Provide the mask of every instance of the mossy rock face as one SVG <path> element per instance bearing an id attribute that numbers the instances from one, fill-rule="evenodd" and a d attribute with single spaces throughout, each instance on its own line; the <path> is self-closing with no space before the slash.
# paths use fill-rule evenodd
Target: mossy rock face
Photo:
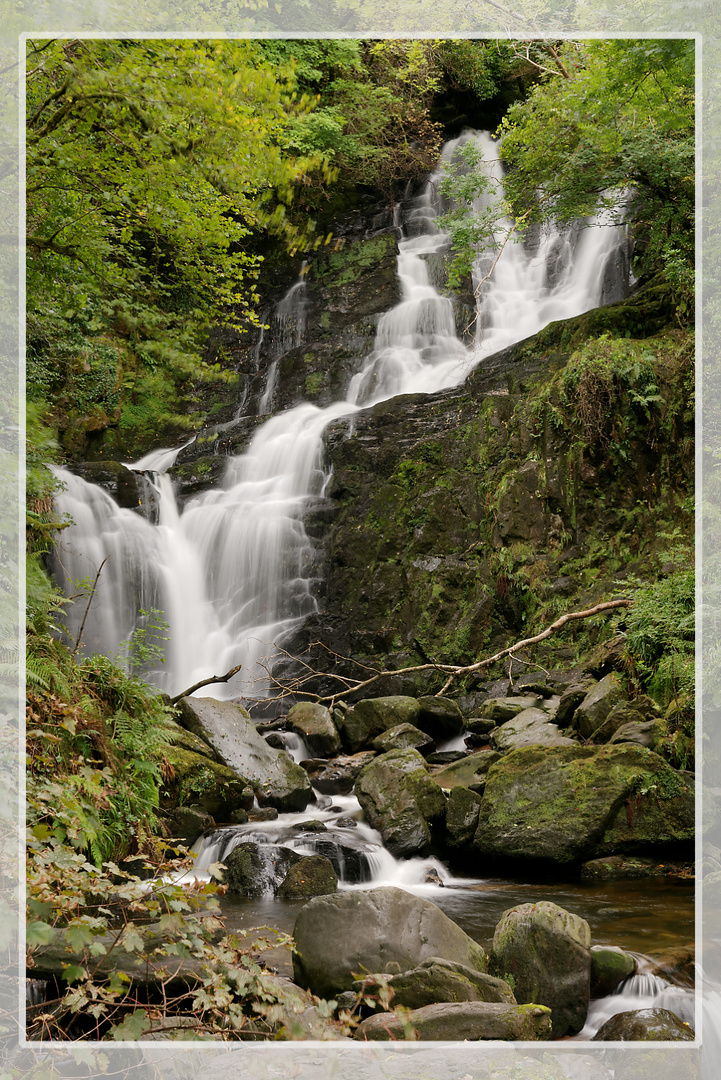
<path id="1" fill-rule="evenodd" d="M 615 706 L 627 699 L 620 678 L 615 672 L 611 672 L 600 680 L 589 692 L 575 710 L 572 725 L 584 739 L 589 739 L 600 726 L 604 723 Z"/>
<path id="2" fill-rule="evenodd" d="M 222 872 L 223 883 L 227 884 L 230 892 L 249 897 L 259 897 L 274 894 L 279 882 L 284 879 L 290 867 L 303 857 L 291 849 L 275 845 L 260 845 L 254 842 L 248 841 L 239 844 L 223 857 L 225 868 Z"/>
<path id="3" fill-rule="evenodd" d="M 695 1041 L 695 1032 L 675 1014 L 667 1009 L 648 1008 L 620 1013 L 610 1018 L 593 1037 L 592 1041 L 631 1041 L 636 1042 L 659 1041 Z"/>
<path id="4" fill-rule="evenodd" d="M 356 781 L 355 793 L 370 825 L 380 831 L 386 848 L 397 857 L 426 854 L 430 849 L 432 833 L 442 823 L 446 807 L 446 799 L 442 790 L 429 775 L 425 761 L 417 751 L 410 749 L 391 751 L 377 758 L 362 769 Z"/>
<path id="5" fill-rule="evenodd" d="M 338 879 L 330 859 L 320 855 L 303 856 L 289 868 L 288 872 L 278 888 L 277 897 L 284 899 L 303 899 L 323 895 L 327 895 L 337 891 Z"/>
<path id="6" fill-rule="evenodd" d="M 436 746 L 435 741 L 424 731 L 409 723 L 401 723 L 376 736 L 372 743 L 372 748 L 382 754 L 395 749 L 415 749 L 425 757 L 434 751 Z"/>
<path id="7" fill-rule="evenodd" d="M 558 865 L 612 854 L 662 848 L 693 840 L 695 819 L 694 795 L 690 778 L 681 775 L 650 750 L 628 744 L 601 748 L 574 746 L 555 748 L 531 747 L 512 751 L 489 769 L 474 847 L 482 856 L 509 859 L 537 860 Z"/>
<path id="8" fill-rule="evenodd" d="M 544 901 L 536 904 L 524 904 L 505 912 L 495 930 L 492 948 L 492 970 L 503 977 L 513 976 L 514 993 L 519 1003 L 539 1003 L 551 1008 L 554 1038 L 577 1033 L 585 1024 L 590 996 L 591 940 L 590 927 L 586 921 L 550 902 Z"/>
<path id="9" fill-rule="evenodd" d="M 484 781 L 490 768 L 502 758 L 496 750 L 484 749 L 475 753 L 471 753 L 458 761 L 433 771 L 433 778 L 438 785 L 445 789 L 452 789 L 456 786 L 469 787 L 474 784 Z"/>
<path id="10" fill-rule="evenodd" d="M 203 754 L 195 753 L 177 745 L 166 748 L 165 756 L 174 773 L 173 778 L 166 781 L 161 792 L 161 805 L 166 809 L 192 804 L 199 806 L 217 820 L 227 821 L 234 810 L 247 805 L 249 793 L 252 801 L 252 795 L 247 780 L 237 772 Z"/>

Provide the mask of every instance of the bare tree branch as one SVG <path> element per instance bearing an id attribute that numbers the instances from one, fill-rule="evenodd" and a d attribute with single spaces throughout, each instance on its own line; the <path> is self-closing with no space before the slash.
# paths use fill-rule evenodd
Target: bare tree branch
<path id="1" fill-rule="evenodd" d="M 88 601 L 85 611 L 78 633 L 71 656 L 73 658 L 75 658 L 80 645 L 85 624 L 96 590 L 100 574 L 109 556 L 110 555 L 106 555 L 99 567 L 96 574 L 94 582 L 91 589 Z"/>
<path id="2" fill-rule="evenodd" d="M 228 671 L 225 675 L 219 676 L 212 676 L 197 682 L 171 699 L 171 704 L 174 705 L 182 698 L 188 696 L 203 686 L 220 683 L 226 683 L 236 674 L 241 670 L 242 665 L 239 664 Z"/>

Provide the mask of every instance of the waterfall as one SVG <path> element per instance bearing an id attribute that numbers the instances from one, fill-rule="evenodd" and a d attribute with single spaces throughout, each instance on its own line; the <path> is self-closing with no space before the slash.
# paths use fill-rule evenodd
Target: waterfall
<path id="1" fill-rule="evenodd" d="M 259 428 L 246 452 L 229 460 L 221 485 L 192 499 L 179 514 L 169 478 L 162 473 L 172 462 L 172 450 L 147 455 L 135 467 L 155 470 L 160 519 L 155 527 L 132 511 L 120 510 L 104 492 L 60 469 L 56 472 L 67 488 L 57 498 L 57 509 L 72 519 L 58 554 L 59 575 L 69 591 L 77 591 L 72 581 L 93 575 L 105 555 L 110 552 L 84 636 L 85 648 L 114 653 L 132 630 L 139 608 L 160 607 L 169 625 L 170 648 L 165 669 L 153 678 L 172 695 L 210 674 L 242 664 L 242 671 L 228 684 L 207 688 L 209 695 L 260 697 L 268 690 L 267 673 L 279 643 L 316 608 L 313 588 L 314 548 L 303 525 L 304 508 L 322 492 L 326 478 L 322 458 L 322 432 L 331 421 L 401 393 L 430 393 L 459 384 L 483 357 L 538 330 L 550 321 L 578 313 L 599 303 L 607 257 L 619 244 L 619 229 L 603 224 L 542 237 L 531 255 L 521 244 L 506 243 L 491 277 L 482 285 L 479 307 L 480 332 L 474 344 L 466 347 L 456 335 L 453 305 L 430 281 L 429 262 L 448 248 L 448 237 L 437 227 L 434 196 L 439 171 L 406 210 L 397 264 L 402 300 L 380 318 L 374 348 L 350 383 L 345 399 L 322 409 L 305 402 L 274 416 Z M 306 305 L 305 269 L 273 314 L 274 356 L 259 411 L 270 408 L 278 359 L 303 341 Z M 476 138 L 490 162 L 496 161 L 496 147 L 489 135 L 476 133 L 461 138 Z M 482 276 L 492 252 L 480 257 L 476 277 Z M 459 139 L 444 148 L 444 160 L 452 156 Z M 69 614 L 70 627 L 78 627 L 82 614 Z"/>
<path id="2" fill-rule="evenodd" d="M 646 1009 L 667 1009 L 692 1026 L 696 1026 L 695 1005 L 695 994 L 693 990 L 673 985 L 648 970 L 651 962 L 646 956 L 636 956 L 639 973 L 630 976 L 619 985 L 613 994 L 591 1001 L 586 1022 L 583 1029 L 572 1039 L 582 1041 L 590 1039 L 608 1019 L 620 1013 Z"/>

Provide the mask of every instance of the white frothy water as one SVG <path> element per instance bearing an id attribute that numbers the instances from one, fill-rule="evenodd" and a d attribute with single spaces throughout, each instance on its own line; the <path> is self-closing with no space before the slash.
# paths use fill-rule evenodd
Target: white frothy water
<path id="1" fill-rule="evenodd" d="M 646 957 L 636 956 L 639 971 L 622 982 L 613 994 L 591 1001 L 586 1022 L 582 1030 L 573 1039 L 580 1041 L 591 1039 L 607 1020 L 621 1013 L 646 1009 L 667 1009 L 695 1029 L 695 991 L 673 985 L 648 971 L 650 961 Z"/>
<path id="2" fill-rule="evenodd" d="M 199 691 L 216 697 L 261 696 L 268 690 L 268 667 L 282 639 L 316 609 L 312 582 L 313 548 L 303 525 L 304 509 L 323 492 L 322 433 L 330 421 L 398 394 L 430 393 L 459 384 L 483 357 L 538 330 L 550 321 L 579 313 L 599 303 L 607 254 L 623 240 L 616 227 L 587 228 L 545 238 L 531 258 L 520 244 L 507 243 L 488 282 L 483 285 L 479 312 L 484 331 L 469 348 L 456 337 L 453 304 L 430 283 L 428 258 L 446 250 L 448 237 L 437 229 L 433 198 L 439 174 L 435 174 L 406 217 L 413 235 L 399 243 L 398 272 L 402 290 L 401 302 L 381 317 L 374 346 L 361 371 L 352 378 L 345 399 L 322 409 L 306 402 L 270 418 L 256 433 L 246 453 L 230 459 L 221 485 L 194 498 L 179 514 L 169 479 L 161 473 L 172 464 L 174 451 L 155 451 L 135 466 L 158 471 L 159 524 L 152 526 L 131 511 L 121 510 L 98 488 L 58 470 L 68 490 L 57 498 L 59 512 L 69 514 L 75 524 L 65 532 L 59 559 L 66 567 L 67 588 L 73 591 L 72 578 L 91 576 L 106 554 L 110 553 L 84 635 L 86 648 L 113 654 L 133 628 L 138 608 L 160 607 L 169 625 L 170 648 L 166 668 L 154 678 L 171 695 L 205 677 L 241 664 L 243 670 L 229 682 Z M 302 276 L 278 307 L 274 318 L 281 352 L 298 345 L 305 330 L 305 284 Z M 488 158 L 496 157 L 496 146 L 487 134 L 473 135 Z M 271 368 L 260 411 L 271 406 L 274 372 Z M 70 615 L 71 634 L 83 616 L 77 607 Z M 443 150 L 448 158 L 460 141 L 456 140 Z"/>

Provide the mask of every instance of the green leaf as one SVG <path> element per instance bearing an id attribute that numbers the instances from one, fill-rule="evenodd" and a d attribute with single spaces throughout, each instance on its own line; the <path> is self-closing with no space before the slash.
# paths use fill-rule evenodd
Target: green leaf
<path id="1" fill-rule="evenodd" d="M 140 1009 L 126 1017 L 122 1023 L 113 1027 L 111 1030 L 112 1038 L 117 1041 L 136 1041 L 151 1028 L 151 1023 L 145 1010 Z"/>
<path id="2" fill-rule="evenodd" d="M 47 923 L 39 921 L 28 922 L 26 933 L 26 941 L 28 946 L 45 946 L 51 944 L 54 940 L 56 936 L 56 930 Z"/>

